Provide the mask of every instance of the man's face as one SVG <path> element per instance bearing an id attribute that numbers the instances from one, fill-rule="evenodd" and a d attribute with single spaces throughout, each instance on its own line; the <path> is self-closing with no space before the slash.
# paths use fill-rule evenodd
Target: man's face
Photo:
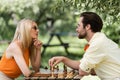
<path id="1" fill-rule="evenodd" d="M 78 23 L 78 25 L 76 29 L 77 35 L 78 33 L 78 38 L 81 39 L 85 38 L 87 35 L 86 29 L 83 27 L 83 25 L 82 21 L 83 17 L 80 17 L 80 19 Z"/>

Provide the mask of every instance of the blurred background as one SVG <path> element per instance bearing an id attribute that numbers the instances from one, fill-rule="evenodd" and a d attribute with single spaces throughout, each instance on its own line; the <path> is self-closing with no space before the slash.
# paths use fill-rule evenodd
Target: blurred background
<path id="1" fill-rule="evenodd" d="M 63 42 L 68 44 L 69 45 L 68 50 L 70 54 L 68 55 L 65 50 L 64 46 L 60 46 L 50 47 L 46 48 L 46 50 L 43 55 L 42 53 L 41 67 L 50 66 L 48 66 L 48 62 L 49 58 L 50 58 L 57 55 L 61 56 L 66 56 L 72 59 L 79 60 L 80 60 L 84 52 L 83 48 L 86 43 L 86 41 L 84 40 L 79 40 L 76 35 L 76 31 L 75 30 L 77 26 L 77 22 L 79 18 L 79 14 L 82 12 L 89 11 L 97 12 L 95 13 L 99 14 L 102 19 L 104 23 L 102 32 L 103 32 L 111 39 L 120 45 L 120 20 L 120 1 L 118 0 L 1 0 L 0 3 L 0 56 L 2 56 L 2 54 L 12 39 L 13 38 L 17 23 L 22 19 L 24 18 L 28 18 L 34 20 L 38 25 L 39 31 L 39 39 L 42 40 L 43 44 L 47 44 L 51 36 L 51 33 L 58 34 Z M 60 42 L 57 36 L 54 36 L 50 42 L 50 44 L 60 44 Z M 100 80 L 99 78 L 95 76 L 96 77 L 91 76 L 87 76 L 87 77 L 88 78 L 84 77 L 83 80 Z M 17 80 L 22 80 L 23 78 L 22 74 Z"/>

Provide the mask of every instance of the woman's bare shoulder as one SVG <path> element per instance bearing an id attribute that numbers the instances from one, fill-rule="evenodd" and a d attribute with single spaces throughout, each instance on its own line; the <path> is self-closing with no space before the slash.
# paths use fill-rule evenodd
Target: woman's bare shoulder
<path id="1" fill-rule="evenodd" d="M 18 41 L 13 41 L 15 42 L 11 42 L 7 49 L 10 50 L 14 50 L 18 48 L 20 48 L 20 42 Z"/>
<path id="2" fill-rule="evenodd" d="M 17 53 L 21 52 L 20 43 L 19 41 L 14 41 L 13 43 L 12 41 L 6 50 L 6 55 L 12 56 Z"/>

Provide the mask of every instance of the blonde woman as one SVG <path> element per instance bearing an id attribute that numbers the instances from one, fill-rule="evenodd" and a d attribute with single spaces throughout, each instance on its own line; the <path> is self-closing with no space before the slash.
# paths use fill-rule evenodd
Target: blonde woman
<path id="1" fill-rule="evenodd" d="M 22 20 L 18 23 L 14 37 L 12 41 L 4 53 L 1 59 L 0 64 L 0 80 L 13 80 L 22 74 L 25 76 L 29 76 L 33 73 L 32 72 L 29 68 L 29 58 L 33 69 L 35 72 L 39 72 L 40 62 L 41 56 L 41 52 L 42 42 L 38 40 L 38 33 L 39 31 L 37 25 L 34 21 L 28 19 L 24 19 Z"/>

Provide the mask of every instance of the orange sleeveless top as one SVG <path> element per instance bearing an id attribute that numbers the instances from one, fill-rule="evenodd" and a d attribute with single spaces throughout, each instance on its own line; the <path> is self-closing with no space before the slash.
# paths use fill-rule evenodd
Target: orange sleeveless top
<path id="1" fill-rule="evenodd" d="M 16 63 L 14 59 L 14 58 L 7 59 L 5 55 L 5 53 L 4 53 L 0 61 L 0 71 L 1 71 L 9 77 L 12 78 L 16 78 L 22 74 L 21 70 L 20 69 Z M 29 51 L 30 50 L 26 49 L 23 55 L 26 63 L 27 65 L 28 67 L 29 65 Z"/>

